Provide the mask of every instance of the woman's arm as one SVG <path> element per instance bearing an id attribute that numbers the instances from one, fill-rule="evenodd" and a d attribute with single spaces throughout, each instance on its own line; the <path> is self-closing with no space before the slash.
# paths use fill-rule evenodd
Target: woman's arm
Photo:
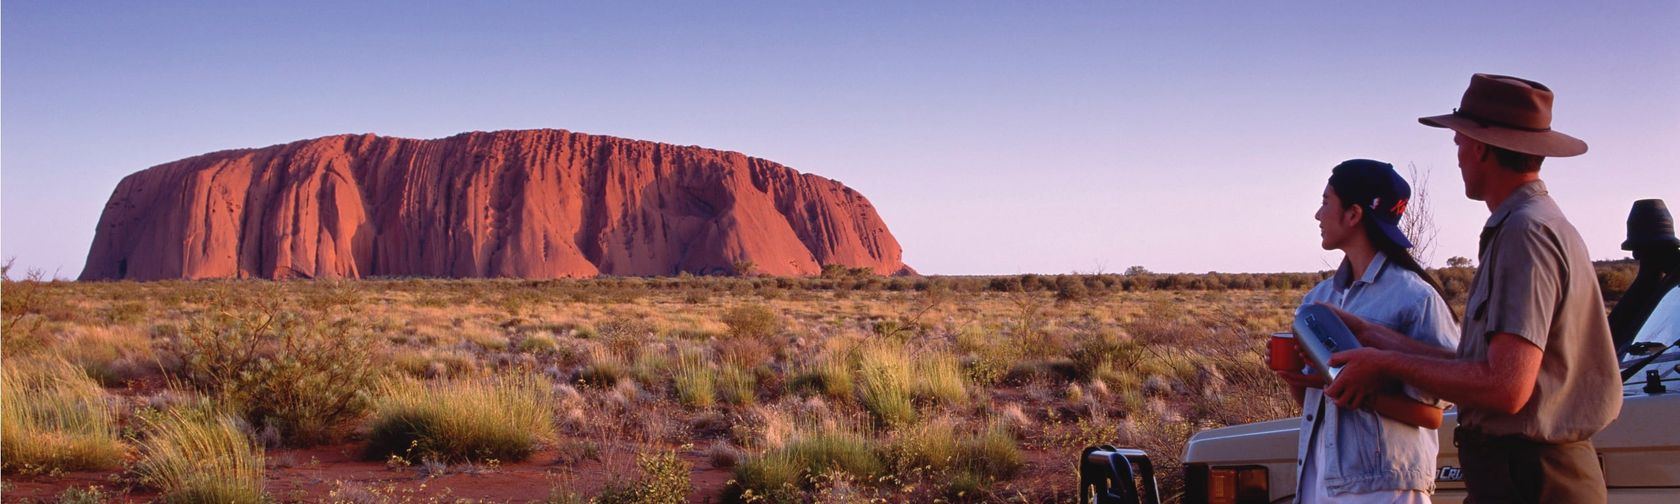
<path id="1" fill-rule="evenodd" d="M 1443 410 L 1432 405 L 1419 402 L 1401 394 L 1391 393 L 1383 393 L 1374 397 L 1371 404 L 1372 410 L 1378 414 L 1413 426 L 1431 429 L 1439 429 L 1443 419 Z"/>
<path id="2" fill-rule="evenodd" d="M 1305 375 L 1295 371 L 1286 371 L 1272 370 L 1291 390 L 1291 395 L 1298 407 L 1303 406 L 1305 391 L 1308 388 L 1321 388 L 1325 385 L 1323 379 L 1315 375 Z"/>

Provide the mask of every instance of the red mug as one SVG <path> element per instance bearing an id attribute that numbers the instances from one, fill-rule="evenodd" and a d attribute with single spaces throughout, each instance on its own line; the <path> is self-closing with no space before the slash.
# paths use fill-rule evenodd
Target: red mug
<path id="1" fill-rule="evenodd" d="M 1280 332 L 1271 334 L 1268 344 L 1269 355 L 1268 362 L 1270 368 L 1274 370 L 1300 372 L 1305 364 L 1298 350 L 1294 333 Z"/>

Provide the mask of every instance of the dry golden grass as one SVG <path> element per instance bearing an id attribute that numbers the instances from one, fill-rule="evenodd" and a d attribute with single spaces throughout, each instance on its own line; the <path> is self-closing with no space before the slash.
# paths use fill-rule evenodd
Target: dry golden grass
<path id="1" fill-rule="evenodd" d="M 67 470 L 103 469 L 117 467 L 122 463 L 127 448 L 118 435 L 116 421 L 98 384 L 86 375 L 81 368 L 60 358 L 6 358 L 0 389 L 0 418 L 4 426 L 0 433 L 0 459 L 4 460 L 4 472 L 51 473 Z"/>
<path id="2" fill-rule="evenodd" d="M 9 371 L 16 339 L 18 355 L 57 356 L 79 364 L 112 388 L 158 373 L 170 387 L 195 389 L 191 362 L 174 350 L 198 328 L 217 323 L 208 313 L 253 314 L 276 310 L 363 336 L 381 384 L 356 390 L 370 401 L 368 414 L 342 417 L 336 431 L 378 433 L 379 453 L 461 459 L 514 458 L 549 443 L 576 459 L 607 445 L 632 444 L 657 453 L 683 445 L 723 447 L 738 474 L 764 483 L 735 489 L 795 501 L 847 493 L 891 500 L 1067 499 L 1066 466 L 1082 444 L 1115 443 L 1148 446 L 1170 476 L 1185 437 L 1196 429 L 1291 415 L 1284 391 L 1261 364 L 1266 333 L 1285 328 L 1306 283 L 1271 290 L 1121 290 L 1130 277 L 1084 277 L 1084 293 L 1053 277 L 986 279 L 628 279 L 534 282 L 504 280 L 319 282 L 8 283 L 6 320 L 25 331 L 7 337 Z M 1022 452 L 1067 453 L 1054 465 L 1027 463 Z M 886 467 L 915 470 L 882 479 Z M 996 463 L 982 466 L 960 461 L 976 457 Z M 1154 285 L 1189 280 L 1160 276 Z M 264 418 L 286 418 L 284 412 L 263 411 Z"/>

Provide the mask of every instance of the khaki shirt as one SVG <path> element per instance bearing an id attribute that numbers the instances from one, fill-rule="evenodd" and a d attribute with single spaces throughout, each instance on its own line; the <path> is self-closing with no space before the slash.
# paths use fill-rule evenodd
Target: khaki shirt
<path id="1" fill-rule="evenodd" d="M 1463 360 L 1487 360 L 1489 339 L 1498 332 L 1521 336 L 1544 351 L 1531 398 L 1515 416 L 1463 407 L 1459 420 L 1462 425 L 1493 435 L 1516 435 L 1543 442 L 1560 443 L 1584 440 L 1599 432 L 1617 416 L 1622 402 L 1620 376 L 1599 285 L 1583 240 L 1550 197 L 1543 182 L 1533 181 L 1520 187 L 1492 213 L 1481 236 L 1480 261 L 1470 292 L 1457 356 Z"/>

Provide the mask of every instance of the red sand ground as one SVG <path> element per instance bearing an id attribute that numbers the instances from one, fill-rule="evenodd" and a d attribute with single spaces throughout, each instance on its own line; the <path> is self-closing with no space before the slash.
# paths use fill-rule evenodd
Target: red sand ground
<path id="1" fill-rule="evenodd" d="M 538 452 L 531 460 L 494 467 L 450 466 L 442 476 L 424 477 L 418 467 L 387 467 L 385 463 L 359 460 L 360 444 L 343 444 L 305 449 L 272 450 L 268 454 L 267 493 L 283 502 L 316 502 L 328 500 L 335 490 L 343 496 L 376 494 L 389 497 L 391 502 L 463 499 L 508 502 L 539 501 L 550 497 L 556 490 L 588 497 L 600 491 L 613 475 L 636 475 L 632 446 L 619 447 L 602 457 L 609 462 L 590 461 L 569 465 L 557 464 L 558 452 Z M 99 486 L 109 494 L 122 494 L 116 502 L 149 502 L 159 497 L 156 491 L 136 487 L 117 471 L 68 473 L 56 476 L 7 476 L 3 502 L 50 499 L 71 487 Z M 695 468 L 691 474 L 693 489 L 688 502 L 717 502 L 732 474 L 731 470 L 712 468 L 697 449 L 680 455 Z M 1069 461 L 1063 453 L 1029 452 L 1026 473 L 1017 482 L 1034 482 L 1033 487 L 1055 487 L 1064 482 L 1071 489 Z"/>

